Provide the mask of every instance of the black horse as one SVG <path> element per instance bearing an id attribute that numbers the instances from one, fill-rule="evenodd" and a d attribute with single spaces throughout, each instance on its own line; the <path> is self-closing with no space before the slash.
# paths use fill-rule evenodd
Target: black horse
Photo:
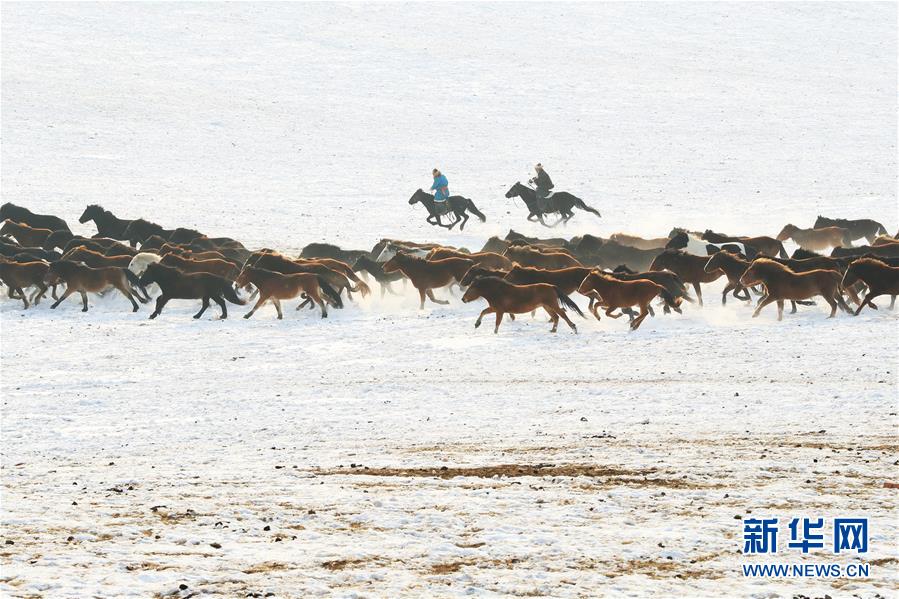
<path id="1" fill-rule="evenodd" d="M 95 224 L 98 232 L 97 236 L 110 238 L 120 240 L 126 240 L 125 233 L 126 229 L 134 221 L 117 218 L 112 212 L 105 210 L 102 206 L 94 204 L 86 207 L 78 221 L 82 224 L 92 220 Z"/>
<path id="2" fill-rule="evenodd" d="M 0 206 L 0 221 L 9 219 L 19 223 L 23 223 L 36 228 L 44 228 L 53 231 L 63 230 L 71 232 L 71 230 L 63 219 L 52 215 L 43 215 L 34 213 L 26 208 L 8 202 Z"/>
<path id="3" fill-rule="evenodd" d="M 848 233 L 848 238 L 853 241 L 862 237 L 866 238 L 869 244 L 873 243 L 878 235 L 888 235 L 884 226 L 879 222 L 869 219 L 841 219 L 837 218 L 833 219 L 825 217 L 819 215 L 814 224 L 814 228 L 820 228 L 824 227 L 835 226 L 847 229 Z"/>
<path id="4" fill-rule="evenodd" d="M 571 207 L 576 207 L 594 214 L 600 218 L 600 212 L 585 204 L 583 200 L 567 192 L 557 192 L 542 202 L 542 206 L 536 195 L 535 190 L 520 183 L 516 182 L 505 195 L 506 198 L 520 197 L 525 203 L 529 210 L 528 220 L 538 220 L 543 226 L 553 227 L 561 223 L 566 224 L 574 214 Z M 561 218 L 552 225 L 547 225 L 543 218 L 544 214 L 559 213 Z"/>
<path id="5" fill-rule="evenodd" d="M 428 223 L 435 225 L 452 229 L 455 225 L 461 221 L 460 230 L 463 230 L 466 222 L 470 217 L 466 214 L 466 210 L 470 211 L 479 218 L 481 222 L 485 222 L 487 217 L 477 209 L 472 200 L 461 196 L 450 196 L 445 200 L 446 208 L 449 208 L 445 212 L 440 209 L 435 201 L 434 196 L 420 189 L 418 189 L 409 200 L 410 205 L 420 202 L 427 208 L 429 215 L 426 219 Z M 455 216 L 455 220 L 448 225 L 443 225 L 440 221 L 440 216 L 451 213 Z"/>

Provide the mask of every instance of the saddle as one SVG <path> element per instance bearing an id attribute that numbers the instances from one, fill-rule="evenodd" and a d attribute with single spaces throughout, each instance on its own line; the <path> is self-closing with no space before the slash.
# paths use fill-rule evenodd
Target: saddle
<path id="1" fill-rule="evenodd" d="M 452 210 L 449 199 L 441 201 L 435 201 L 434 204 L 435 208 L 435 212 L 437 216 L 442 216 L 452 212 Z"/>

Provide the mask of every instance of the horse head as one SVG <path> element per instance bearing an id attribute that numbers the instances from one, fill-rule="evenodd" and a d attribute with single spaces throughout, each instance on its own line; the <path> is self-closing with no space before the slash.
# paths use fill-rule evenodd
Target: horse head
<path id="1" fill-rule="evenodd" d="M 83 224 L 91 220 L 100 215 L 103 211 L 102 207 L 94 204 L 95 205 L 89 205 L 87 206 L 79 219 L 79 223 Z"/>
<path id="2" fill-rule="evenodd" d="M 665 249 L 677 249 L 686 248 L 688 244 L 689 239 L 687 233 L 683 230 L 679 230 L 675 234 L 674 229 L 672 232 L 673 234 L 670 238 L 669 242 L 665 245 Z"/>
<path id="3" fill-rule="evenodd" d="M 527 188 L 519 182 L 514 183 L 506 193 L 504 197 L 509 198 L 520 197 L 524 200 Z"/>
<path id="4" fill-rule="evenodd" d="M 410 198 L 408 202 L 411 205 L 424 200 L 429 194 L 419 188 Z"/>

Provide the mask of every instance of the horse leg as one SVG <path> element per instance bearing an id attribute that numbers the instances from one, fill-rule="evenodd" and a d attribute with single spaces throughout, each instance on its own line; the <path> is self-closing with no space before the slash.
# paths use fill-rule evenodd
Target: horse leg
<path id="1" fill-rule="evenodd" d="M 81 294 L 83 309 L 82 307 L 82 312 L 86 312 L 88 311 L 88 307 L 87 296 L 86 291 L 82 290 L 79 290 L 80 296 Z"/>
<path id="2" fill-rule="evenodd" d="M 24 304 L 24 308 L 22 309 L 27 309 L 29 306 L 29 302 L 23 289 L 17 287 L 16 290 L 19 293 Z M 12 291 L 12 288 L 10 288 L 10 291 Z"/>
<path id="3" fill-rule="evenodd" d="M 701 308 L 703 306 L 703 302 L 700 284 L 699 282 L 696 282 L 692 284 L 696 293 L 697 298 L 697 302 Z"/>
<path id="4" fill-rule="evenodd" d="M 752 316 L 754 318 L 758 316 L 762 308 L 776 300 L 775 298 L 769 295 L 765 295 L 765 296 L 759 300 L 758 304 Z"/>
<path id="5" fill-rule="evenodd" d="M 557 312 L 557 321 L 559 316 L 565 321 L 576 334 L 577 332 L 577 327 L 570 319 L 567 315 L 566 311 L 562 308 L 558 308 L 556 314 Z"/>
<path id="6" fill-rule="evenodd" d="M 57 308 L 59 304 L 69 297 L 69 296 L 75 292 L 75 289 L 68 287 L 64 293 L 51 306 L 51 310 Z"/>
<path id="7" fill-rule="evenodd" d="M 494 332 L 495 334 L 499 332 L 498 331 L 500 325 L 503 318 L 504 313 L 500 311 L 496 311 L 496 320 Z"/>
<path id="8" fill-rule="evenodd" d="M 219 306 L 222 312 L 221 316 L 218 318 L 221 320 L 227 319 L 227 307 L 226 303 L 224 299 L 221 295 L 213 295 L 212 298 Z"/>
<path id="9" fill-rule="evenodd" d="M 890 310 L 893 310 L 895 305 L 897 295 L 891 295 L 891 301 L 889 307 Z"/>
<path id="10" fill-rule="evenodd" d="M 278 320 L 283 319 L 283 315 L 281 307 L 281 303 L 279 299 L 275 297 L 272 297 L 272 301 L 275 306 L 277 312 L 277 316 Z"/>
<path id="11" fill-rule="evenodd" d="M 297 312 L 298 311 L 307 305 L 312 305 L 312 303 L 311 299 L 307 295 L 303 302 L 296 307 Z M 256 304 L 258 305 L 256 306 L 260 305 L 262 304 Z M 255 307 L 254 310 L 252 311 L 255 311 Z"/>
<path id="12" fill-rule="evenodd" d="M 462 222 L 460 225 L 460 231 L 464 230 L 464 227 L 467 222 L 469 218 L 469 217 L 465 211 L 463 210 L 461 214 Z"/>
<path id="13" fill-rule="evenodd" d="M 838 305 L 834 298 L 826 295 L 822 294 L 825 300 L 831 307 L 831 312 L 828 318 L 833 318 L 835 317 Z"/>
<path id="14" fill-rule="evenodd" d="M 210 304 L 210 296 L 205 294 L 202 300 L 202 304 L 201 308 L 198 313 L 193 316 L 194 319 L 199 319 L 208 308 Z"/>
<path id="15" fill-rule="evenodd" d="M 442 305 L 446 305 L 450 303 L 449 301 L 436 299 L 433 293 L 433 289 L 427 289 L 426 293 L 428 298 L 433 302 Z"/>
<path id="16" fill-rule="evenodd" d="M 114 286 L 124 295 L 128 298 L 132 305 L 132 311 L 135 312 L 139 310 L 139 306 L 135 299 L 130 290 L 132 288 L 127 283 L 124 282 L 120 283 L 116 283 Z M 137 291 L 135 291 L 135 295 L 137 295 Z"/>
<path id="17" fill-rule="evenodd" d="M 725 287 L 722 293 L 722 306 L 726 305 L 726 298 L 729 292 L 730 292 L 735 289 L 735 285 L 733 283 L 729 282 L 728 283 Z"/>
<path id="18" fill-rule="evenodd" d="M 426 292 L 430 290 L 428 290 L 421 288 L 418 289 L 420 296 L 420 310 L 423 310 L 426 296 Z"/>
<path id="19" fill-rule="evenodd" d="M 751 301 L 751 296 L 749 290 L 745 287 L 737 283 L 734 288 L 733 295 L 736 299 L 739 299 L 745 301 Z M 741 291 L 744 295 L 738 295 Z"/>
<path id="20" fill-rule="evenodd" d="M 877 294 L 869 290 L 868 294 L 866 295 L 861 304 L 854 313 L 856 317 L 861 311 L 866 304 L 870 305 L 873 307 L 874 305 L 872 301 L 873 297 L 876 297 Z"/>
<path id="21" fill-rule="evenodd" d="M 544 304 L 543 307 L 545 311 L 549 314 L 551 322 L 553 326 L 550 332 L 556 334 L 559 320 L 558 312 L 555 307 L 549 304 Z"/>
<path id="22" fill-rule="evenodd" d="M 481 325 L 483 317 L 488 314 L 493 313 L 497 310 L 491 306 L 487 306 L 489 307 L 481 311 L 479 316 L 474 325 L 476 329 Z"/>
<path id="23" fill-rule="evenodd" d="M 612 314 L 613 310 L 615 310 L 615 307 L 610 306 L 605 310 L 605 314 L 609 317 L 616 319 L 620 318 L 624 314 Z"/>
<path id="24" fill-rule="evenodd" d="M 778 321 L 782 321 L 784 302 L 783 300 L 777 300 L 778 317 Z"/>
<path id="25" fill-rule="evenodd" d="M 251 318 L 256 311 L 267 301 L 268 297 L 261 294 L 257 302 L 251 310 L 242 317 L 246 319 Z"/>
<path id="26" fill-rule="evenodd" d="M 630 326 L 632 331 L 637 329 L 649 313 L 647 309 L 648 304 L 642 304 L 640 307 L 641 310 L 639 316 L 632 322 Z"/>
<path id="27" fill-rule="evenodd" d="M 162 294 L 157 298 L 156 305 L 154 312 L 148 317 L 151 319 L 155 319 L 161 312 L 163 308 L 169 300 L 170 298 Z"/>
<path id="28" fill-rule="evenodd" d="M 380 299 L 383 300 L 387 291 L 387 286 L 381 282 L 380 287 Z"/>

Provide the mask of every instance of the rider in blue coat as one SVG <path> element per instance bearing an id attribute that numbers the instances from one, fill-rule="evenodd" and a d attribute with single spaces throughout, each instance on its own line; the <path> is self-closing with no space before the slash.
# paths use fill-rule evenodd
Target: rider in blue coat
<path id="1" fill-rule="evenodd" d="M 430 189 L 435 191 L 435 201 L 439 202 L 443 202 L 449 197 L 448 186 L 448 180 L 436 167 L 433 171 L 433 175 L 434 181 Z"/>

